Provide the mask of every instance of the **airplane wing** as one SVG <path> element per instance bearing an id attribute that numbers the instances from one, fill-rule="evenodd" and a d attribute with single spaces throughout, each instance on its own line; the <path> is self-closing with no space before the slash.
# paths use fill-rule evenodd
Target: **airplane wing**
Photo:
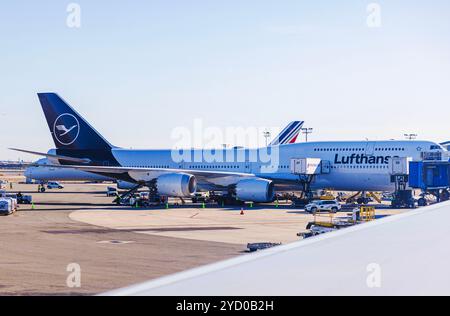
<path id="1" fill-rule="evenodd" d="M 285 245 L 279 246 L 253 254 L 239 256 L 235 258 L 113 291 L 103 294 L 108 295 L 231 296 L 263 296 L 332 295 L 336 296 L 349 295 L 450 295 L 450 275 L 448 268 L 450 261 L 448 222 L 450 218 L 450 201 L 439 204 L 392 216 Z"/>
<path id="2" fill-rule="evenodd" d="M 155 168 L 127 167 L 103 166 L 75 165 L 58 165 L 33 163 L 29 165 L 31 166 L 51 168 L 62 168 L 73 169 L 100 174 L 104 174 L 108 175 L 115 174 L 124 174 L 126 173 L 137 182 L 147 182 L 155 179 L 162 174 L 173 173 L 180 173 L 189 174 L 195 176 L 200 182 L 209 183 L 221 186 L 227 186 L 235 183 L 241 179 L 256 177 L 254 174 L 220 171 L 193 170 L 189 169 L 177 169 Z"/>
<path id="3" fill-rule="evenodd" d="M 86 164 L 91 162 L 92 161 L 86 158 L 83 159 L 66 156 L 52 154 L 39 152 L 26 150 L 14 148 L 8 148 L 11 150 L 40 156 L 44 156 L 44 157 L 56 159 L 74 163 L 81 163 Z"/>

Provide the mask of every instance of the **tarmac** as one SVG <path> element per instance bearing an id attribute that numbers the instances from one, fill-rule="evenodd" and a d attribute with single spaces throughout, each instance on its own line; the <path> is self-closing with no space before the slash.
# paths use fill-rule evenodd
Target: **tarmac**
<path id="1" fill-rule="evenodd" d="M 240 208 L 219 208 L 215 206 L 188 205 L 168 208 L 144 209 L 116 206 L 111 203 L 113 198 L 105 195 L 107 184 L 92 184 L 70 183 L 61 190 L 49 190 L 45 193 L 37 193 L 37 185 L 14 184 L 12 190 L 7 186 L 8 191 L 33 195 L 34 206 L 21 205 L 20 210 L 11 216 L 0 217 L 0 295 L 89 295 L 96 294 L 244 254 L 248 242 L 280 242 L 284 244 L 299 240 L 297 233 L 305 230 L 306 224 L 314 218 L 303 211 L 283 205 L 277 207 L 270 205 L 251 208 L 246 207 L 242 216 Z M 70 280 L 72 271 L 67 269 L 73 262 L 81 268 L 81 287 L 74 287 Z M 381 210 L 378 214 L 391 215 L 403 212 L 398 210 Z M 346 212 L 340 214 L 345 217 Z"/>

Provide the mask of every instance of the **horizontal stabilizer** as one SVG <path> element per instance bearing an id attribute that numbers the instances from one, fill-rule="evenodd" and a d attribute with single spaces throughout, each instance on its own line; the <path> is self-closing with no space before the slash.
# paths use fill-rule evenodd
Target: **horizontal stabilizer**
<path id="1" fill-rule="evenodd" d="M 86 158 L 77 158 L 59 155 L 52 154 L 39 152 L 32 151 L 14 148 L 10 148 L 8 149 L 12 150 L 25 153 L 37 155 L 60 160 L 76 163 L 87 164 L 91 162 L 91 160 Z"/>

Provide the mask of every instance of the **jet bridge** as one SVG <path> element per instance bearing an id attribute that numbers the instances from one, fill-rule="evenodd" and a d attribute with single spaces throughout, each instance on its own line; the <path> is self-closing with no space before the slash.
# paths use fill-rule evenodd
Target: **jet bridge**
<path id="1" fill-rule="evenodd" d="M 395 189 L 394 198 L 392 202 L 392 207 L 415 207 L 414 200 L 412 194 L 412 189 L 421 189 L 421 197 L 418 201 L 418 206 L 423 206 L 427 205 L 426 195 L 430 194 L 436 197 L 437 202 L 449 200 L 450 196 L 449 187 L 450 189 L 450 163 L 448 159 L 443 156 L 441 152 L 431 152 L 429 153 L 423 152 L 421 161 L 413 161 L 409 158 L 405 157 L 393 157 L 390 161 L 389 165 L 391 177 L 391 182 L 395 184 Z"/>
<path id="2" fill-rule="evenodd" d="M 423 161 L 409 162 L 410 175 L 409 176 L 409 186 L 413 188 L 422 190 L 422 196 L 418 202 L 419 206 L 424 206 L 428 203 L 424 197 L 427 194 L 431 194 L 435 196 L 438 202 L 445 201 L 450 199 L 450 161 L 434 160 L 425 160 Z"/>

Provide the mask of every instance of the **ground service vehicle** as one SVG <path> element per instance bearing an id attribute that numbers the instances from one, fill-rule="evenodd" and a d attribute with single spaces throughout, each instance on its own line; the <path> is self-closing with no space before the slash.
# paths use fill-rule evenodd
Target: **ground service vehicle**
<path id="1" fill-rule="evenodd" d="M 341 209 L 341 205 L 335 200 L 315 200 L 305 206 L 305 210 L 308 212 L 313 213 L 317 211 L 326 211 L 335 213 Z"/>
<path id="2" fill-rule="evenodd" d="M 53 181 L 51 181 L 47 183 L 47 189 L 62 189 L 65 187 L 58 182 L 54 181 Z"/>

